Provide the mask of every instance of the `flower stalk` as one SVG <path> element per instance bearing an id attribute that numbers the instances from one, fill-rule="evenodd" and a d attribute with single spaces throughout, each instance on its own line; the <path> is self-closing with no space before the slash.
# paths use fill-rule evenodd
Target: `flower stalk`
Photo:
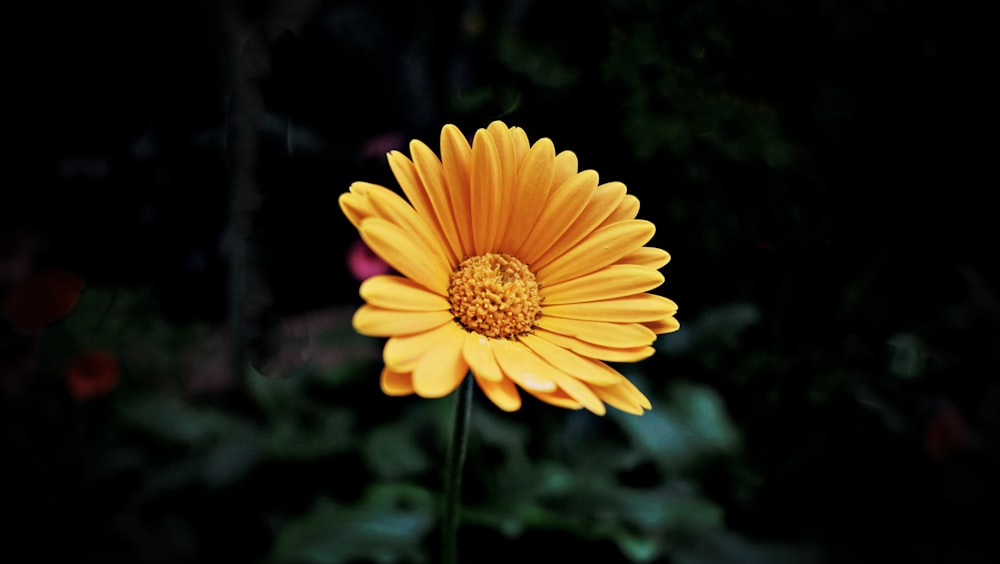
<path id="1" fill-rule="evenodd" d="M 473 386 L 473 378 L 467 374 L 456 395 L 452 434 L 447 452 L 443 522 L 443 554 L 442 563 L 447 564 L 458 564 L 458 533 L 460 505 L 460 495 L 463 467 L 465 462 L 469 423 L 471 414 L 471 401 Z"/>

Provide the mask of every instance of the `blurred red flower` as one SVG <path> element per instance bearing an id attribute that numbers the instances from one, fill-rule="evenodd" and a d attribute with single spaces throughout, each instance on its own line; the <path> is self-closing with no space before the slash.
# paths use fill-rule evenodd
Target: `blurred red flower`
<path id="1" fill-rule="evenodd" d="M 75 308 L 84 287 L 84 280 L 79 274 L 57 269 L 40 272 L 12 289 L 6 296 L 3 303 L 3 315 L 15 329 L 23 333 L 34 333 L 66 316 Z"/>
<path id="2" fill-rule="evenodd" d="M 97 349 L 92 349 L 78 355 L 69 361 L 66 372 L 68 390 L 73 397 L 80 401 L 87 401 L 107 394 L 117 387 L 120 377 L 118 361 L 117 357 L 108 351 Z"/>
<path id="3" fill-rule="evenodd" d="M 925 433 L 925 448 L 930 458 L 939 461 L 947 459 L 967 449 L 972 443 L 972 432 L 958 408 L 952 403 L 946 401 L 938 407 L 929 423 Z"/>

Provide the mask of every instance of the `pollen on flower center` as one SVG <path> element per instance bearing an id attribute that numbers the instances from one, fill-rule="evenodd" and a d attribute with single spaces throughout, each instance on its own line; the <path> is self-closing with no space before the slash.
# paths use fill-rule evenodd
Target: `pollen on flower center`
<path id="1" fill-rule="evenodd" d="M 451 275 L 449 293 L 452 313 L 458 323 L 468 330 L 488 337 L 509 338 L 529 332 L 541 314 L 541 298 L 534 274 L 520 260 L 505 254 L 488 253 L 469 258 L 462 262 Z"/>

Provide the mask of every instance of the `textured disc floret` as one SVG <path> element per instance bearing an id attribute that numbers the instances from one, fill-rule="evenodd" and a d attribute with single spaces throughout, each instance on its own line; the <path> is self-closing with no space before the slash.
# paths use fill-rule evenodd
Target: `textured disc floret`
<path id="1" fill-rule="evenodd" d="M 489 253 L 464 260 L 451 275 L 448 295 L 451 305 L 451 311 L 458 323 L 468 330 L 492 338 L 511 338 L 530 332 L 541 313 L 541 299 L 535 277 L 528 267 L 516 258 L 505 254 Z"/>

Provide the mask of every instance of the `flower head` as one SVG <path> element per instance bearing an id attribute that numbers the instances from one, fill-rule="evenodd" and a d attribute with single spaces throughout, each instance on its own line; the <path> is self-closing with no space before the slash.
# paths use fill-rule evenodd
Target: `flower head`
<path id="1" fill-rule="evenodd" d="M 449 124 L 441 130 L 441 158 L 419 140 L 410 142 L 410 158 L 397 151 L 388 153 L 389 164 L 409 203 L 387 187 L 356 181 L 338 202 L 367 245 L 401 275 L 377 275 L 361 283 L 360 296 L 366 301 L 353 316 L 354 328 L 362 334 L 388 338 L 384 348 L 381 387 L 387 395 L 418 395 L 429 399 L 450 394 L 470 371 L 484 394 L 503 410 L 514 411 L 521 406 L 520 390 L 556 406 L 605 414 L 605 403 L 636 415 L 651 407 L 648 400 L 633 384 L 605 362 L 635 362 L 651 356 L 656 335 L 677 330 L 676 303 L 648 292 L 665 280 L 658 270 L 671 259 L 666 251 L 644 245 L 654 236 L 654 224 L 636 218 L 640 202 L 619 182 L 599 183 L 596 171 L 579 169 L 574 152 L 557 152 L 547 137 L 531 143 L 523 130 L 497 121 L 476 132 L 471 144 L 458 128 Z"/>

